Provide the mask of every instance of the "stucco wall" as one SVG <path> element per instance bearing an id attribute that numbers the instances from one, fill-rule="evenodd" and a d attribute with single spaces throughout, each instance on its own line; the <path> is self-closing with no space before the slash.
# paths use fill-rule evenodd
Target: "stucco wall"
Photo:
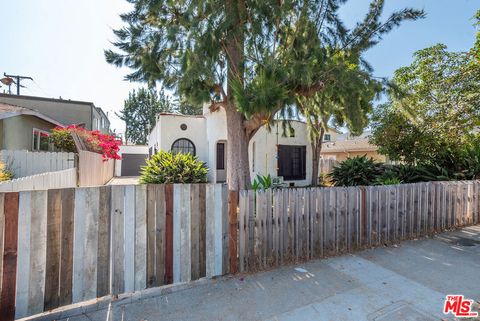
<path id="1" fill-rule="evenodd" d="M 277 157 L 276 145 L 291 145 L 306 146 L 306 179 L 304 180 L 285 181 L 286 184 L 293 183 L 297 186 L 309 185 L 311 181 L 311 177 L 312 173 L 311 168 L 311 147 L 307 139 L 306 127 L 304 123 L 296 121 L 292 121 L 291 124 L 295 132 L 295 137 L 282 137 L 283 130 L 281 124 L 272 126 L 270 133 L 265 127 L 260 128 L 249 143 L 249 161 L 252 181 L 257 175 L 265 175 L 269 174 L 274 177 L 278 176 L 277 173 Z M 255 154 L 253 151 L 253 146 L 255 143 Z M 277 133 L 277 127 L 278 129 L 278 136 Z"/>
<path id="2" fill-rule="evenodd" d="M 149 136 L 148 146 L 163 150 L 169 151 L 174 141 L 180 138 L 188 138 L 195 144 L 197 156 L 209 166 L 208 180 L 216 183 L 216 144 L 220 141 L 226 141 L 227 133 L 225 113 L 222 109 L 213 113 L 204 108 L 205 117 L 192 117 L 177 115 L 160 115 L 156 124 Z M 298 121 L 291 121 L 295 133 L 294 137 L 284 137 L 281 123 L 273 125 L 270 132 L 264 127 L 260 128 L 249 143 L 249 160 L 252 181 L 258 175 L 265 175 L 269 174 L 274 177 L 278 176 L 277 167 L 277 144 L 286 145 L 306 146 L 306 176 L 305 180 L 285 181 L 286 184 L 294 183 L 296 187 L 310 185 L 312 173 L 311 145 L 308 139 L 307 127 L 305 123 Z M 331 142 L 342 139 L 342 134 L 334 131 L 327 131 L 331 136 Z M 336 152 L 335 157 L 340 160 L 345 159 L 348 155 Z M 379 160 L 384 160 L 383 156 L 371 152 L 372 157 Z M 187 124 L 187 131 L 180 130 L 180 124 Z M 357 153 L 351 153 L 354 157 Z M 365 153 L 358 153 L 360 156 Z"/>
<path id="3" fill-rule="evenodd" d="M 220 141 L 226 141 L 227 137 L 226 115 L 224 110 L 221 109 L 213 113 L 209 112 L 205 115 L 206 123 L 206 132 L 208 148 L 208 159 L 207 163 L 210 169 L 208 176 L 209 181 L 213 182 L 217 182 L 216 157 L 216 144 Z M 224 173 L 219 173 L 220 176 L 224 175 Z M 226 159 L 225 161 L 225 167 L 227 166 Z M 227 143 L 226 149 L 228 149 L 228 141 Z"/>
<path id="4" fill-rule="evenodd" d="M 56 126 L 34 116 L 28 115 L 21 115 L 9 118 L 3 120 L 2 140 L 3 144 L 2 149 L 17 150 L 32 150 L 33 128 L 49 131 Z"/>
<path id="5" fill-rule="evenodd" d="M 160 118 L 161 126 L 159 145 L 160 150 L 168 151 L 171 150 L 172 145 L 177 139 L 184 138 L 189 139 L 195 146 L 196 154 L 201 161 L 208 162 L 208 152 L 206 138 L 205 119 L 200 117 L 186 117 L 178 115 L 169 115 Z M 183 130 L 180 128 L 181 124 L 187 125 L 187 129 Z"/>

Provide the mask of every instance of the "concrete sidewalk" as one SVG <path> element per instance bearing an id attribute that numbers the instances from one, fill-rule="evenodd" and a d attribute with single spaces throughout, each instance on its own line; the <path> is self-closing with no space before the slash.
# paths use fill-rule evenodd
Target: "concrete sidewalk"
<path id="1" fill-rule="evenodd" d="M 296 266 L 290 266 L 252 275 L 237 276 L 220 280 L 206 280 L 190 288 L 139 300 L 120 300 L 98 310 L 74 316 L 66 310 L 63 320 L 75 321 L 84 320 L 234 320 L 375 320 L 430 320 L 453 319 L 451 315 L 442 315 L 445 294 L 461 294 L 478 302 L 475 309 L 479 310 L 480 290 L 480 226 L 473 226 L 457 231 L 445 233 L 432 238 L 405 242 L 395 247 L 386 247 L 363 251 L 356 254 L 316 261 Z M 46 315 L 41 320 L 52 320 L 52 316 Z M 296 271 L 295 267 L 301 267 L 308 272 Z"/>

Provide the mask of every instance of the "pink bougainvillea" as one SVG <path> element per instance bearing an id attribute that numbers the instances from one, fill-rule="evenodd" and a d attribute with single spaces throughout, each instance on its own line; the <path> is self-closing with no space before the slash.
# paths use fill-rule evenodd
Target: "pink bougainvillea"
<path id="1" fill-rule="evenodd" d="M 56 147 L 60 149 L 70 149 L 74 144 L 71 134 L 76 133 L 79 138 L 84 142 L 89 151 L 100 153 L 103 155 L 104 160 L 113 159 L 122 159 L 118 153 L 121 140 L 116 139 L 113 135 L 103 134 L 98 131 L 99 130 L 91 131 L 75 125 L 70 125 L 66 127 L 56 127 L 52 132 L 51 137 Z"/>

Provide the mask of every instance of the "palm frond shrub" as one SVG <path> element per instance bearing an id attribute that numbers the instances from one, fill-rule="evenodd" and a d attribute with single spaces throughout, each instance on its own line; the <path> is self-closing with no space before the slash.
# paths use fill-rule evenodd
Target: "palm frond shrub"
<path id="1" fill-rule="evenodd" d="M 365 155 L 361 156 L 357 156 L 352 158 L 348 158 L 333 168 L 332 172 L 328 175 L 334 186 L 361 186 L 372 185 L 375 181 L 383 172 L 382 165 L 371 158 L 369 158 Z"/>
<path id="2" fill-rule="evenodd" d="M 208 169 L 205 163 L 201 161 L 195 156 L 188 154 L 159 151 L 146 161 L 146 166 L 141 167 L 140 183 L 145 184 L 183 183 L 203 183 L 207 182 Z"/>

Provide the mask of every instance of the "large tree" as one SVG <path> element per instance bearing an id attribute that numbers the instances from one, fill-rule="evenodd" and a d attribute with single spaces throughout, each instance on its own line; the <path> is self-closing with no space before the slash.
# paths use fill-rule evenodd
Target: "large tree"
<path id="1" fill-rule="evenodd" d="M 393 81 L 400 91 L 401 95 L 391 94 L 388 102 L 377 109 L 372 124 L 373 131 L 372 142 L 379 146 L 379 151 L 387 155 L 394 160 L 400 160 L 410 163 L 433 163 L 447 167 L 451 159 L 458 159 L 465 147 L 475 141 L 480 123 L 480 61 L 475 46 L 470 52 L 449 52 L 445 45 L 440 44 L 415 52 L 413 64 L 396 70 Z"/>
<path id="2" fill-rule="evenodd" d="M 313 97 L 297 97 L 297 107 L 307 122 L 309 139 L 312 149 L 312 178 L 311 185 L 316 186 L 318 182 L 318 172 L 324 134 L 330 127 L 346 127 L 354 135 L 361 134 L 363 130 L 368 124 L 368 114 L 372 111 L 374 99 L 382 92 L 384 82 L 373 77 L 372 70 L 367 64 L 363 63 L 366 67 L 362 67 L 362 62 L 359 53 L 353 55 L 342 52 L 338 52 L 328 59 L 332 61 L 325 65 L 331 65 L 324 90 L 317 92 Z"/>
<path id="3" fill-rule="evenodd" d="M 135 6 L 132 11 L 121 16 L 127 27 L 113 31 L 119 40 L 114 44 L 121 52 L 105 51 L 107 61 L 118 66 L 127 66 L 135 71 L 125 77 L 129 80 L 144 81 L 153 84 L 159 82 L 195 103 L 210 101 L 210 107 L 213 111 L 222 108 L 226 111 L 227 134 L 227 161 L 229 189 L 234 190 L 251 187 L 248 162 L 248 142 L 262 125 L 271 121 L 276 113 L 286 105 L 294 103 L 296 96 L 311 96 L 325 88 L 325 76 L 322 63 L 325 59 L 325 44 L 342 44 L 340 49 L 375 40 L 374 36 L 392 28 L 405 19 L 415 19 L 422 15 L 421 11 L 406 9 L 394 13 L 382 24 L 376 15 L 383 7 L 384 0 L 373 0 L 366 17 L 351 30 L 347 30 L 338 16 L 338 7 L 347 0 L 266 0 L 262 1 L 244 0 L 227 0 L 223 1 L 207 0 L 128 0 Z"/>
<path id="4" fill-rule="evenodd" d="M 115 114 L 126 123 L 126 129 L 125 138 L 127 142 L 135 144 L 146 145 L 149 132 L 155 126 L 157 114 L 161 112 L 173 112 L 174 108 L 173 105 L 163 91 L 158 92 L 153 89 L 140 88 L 138 91 L 134 90 L 129 93 L 129 97 L 124 102 L 124 106 L 122 110 Z"/>

